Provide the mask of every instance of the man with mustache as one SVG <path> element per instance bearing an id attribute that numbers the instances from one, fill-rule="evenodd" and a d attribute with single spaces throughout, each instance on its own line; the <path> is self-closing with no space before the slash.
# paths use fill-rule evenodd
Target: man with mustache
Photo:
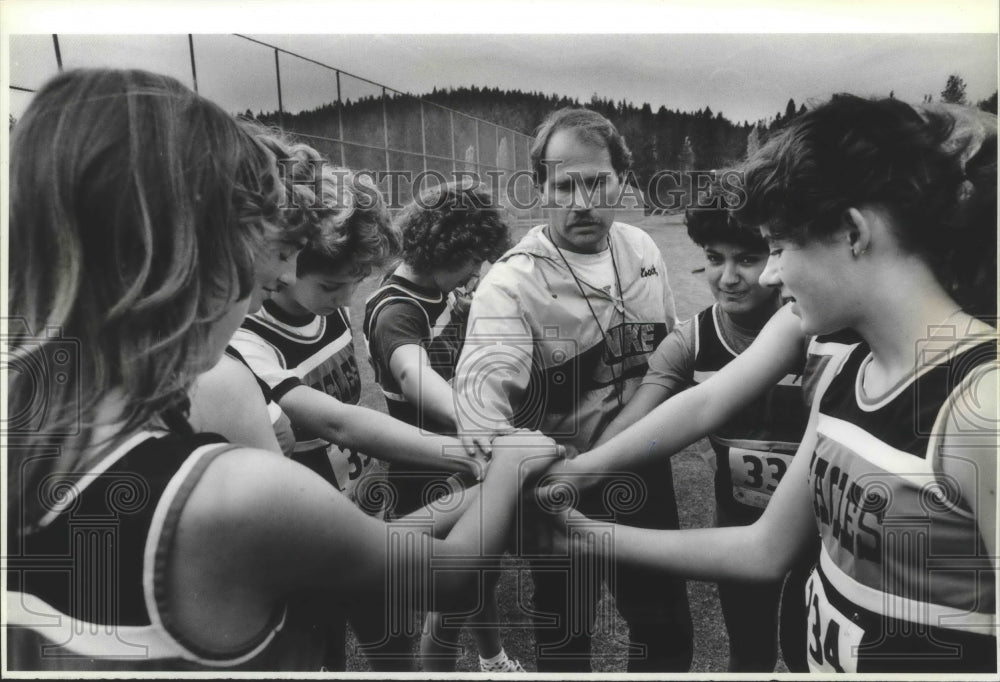
<path id="1" fill-rule="evenodd" d="M 615 221 L 632 155 L 615 126 L 602 115 L 583 108 L 565 108 L 551 114 L 538 129 L 531 153 L 535 182 L 548 221 L 531 229 L 484 277 L 473 300 L 466 343 L 456 371 L 455 387 L 460 435 L 468 450 L 489 456 L 491 438 L 514 427 L 534 427 L 574 451 L 587 451 L 636 390 L 646 370 L 648 356 L 675 324 L 675 306 L 662 256 L 652 239 L 641 229 Z M 547 549 L 545 523 L 531 524 L 538 512 L 527 512 L 528 530 L 519 540 L 523 552 L 533 556 L 535 630 L 539 672 L 591 672 L 589 648 L 603 574 L 630 629 L 629 668 L 631 672 L 687 671 L 691 660 L 691 625 L 684 582 L 608 562 L 599 571 Z M 577 506 L 588 514 L 646 527 L 677 528 L 677 516 L 670 467 L 659 464 L 612 479 L 581 494 Z"/>

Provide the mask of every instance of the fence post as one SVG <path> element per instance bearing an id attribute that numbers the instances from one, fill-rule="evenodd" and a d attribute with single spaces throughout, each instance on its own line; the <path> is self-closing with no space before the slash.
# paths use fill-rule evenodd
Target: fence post
<path id="1" fill-rule="evenodd" d="M 453 174 L 457 173 L 459 164 L 473 166 L 476 173 L 481 171 L 483 164 L 480 140 L 481 122 L 496 125 L 483 119 L 455 111 L 449 107 L 439 106 L 449 112 L 450 149 Z M 344 113 L 345 105 L 342 89 L 341 70 L 324 63 L 281 49 L 262 41 L 235 33 L 238 37 L 274 50 L 279 119 L 280 125 L 284 127 L 284 109 L 280 70 L 280 52 L 285 52 L 293 57 L 304 60 L 334 71 L 337 79 L 337 98 L 338 110 L 337 133 L 339 137 L 341 166 L 347 166 Z M 391 149 L 388 128 L 388 95 L 389 87 L 343 71 L 347 75 L 381 88 L 383 128 L 383 149 L 385 170 L 391 170 Z M 455 125 L 455 112 L 475 122 L 475 141 L 473 150 L 463 149 L 463 158 L 459 160 Z M 420 103 L 422 168 L 427 172 L 429 159 L 427 147 L 426 115 L 425 104 L 434 104 L 417 97 Z M 196 82 L 196 70 L 193 43 L 193 34 L 189 34 L 189 46 L 192 56 L 192 75 Z M 358 142 L 350 142 L 356 146 L 374 151 L 378 149 L 377 145 Z M 521 138 L 530 145 L 531 138 L 511 129 L 515 140 Z M 494 142 L 499 153 L 500 140 L 499 125 L 495 129 Z M 513 167 L 502 168 L 508 171 L 517 169 L 516 146 L 514 142 Z M 58 52 L 58 43 L 54 34 L 54 41 Z M 400 95 L 409 96 L 399 91 L 392 90 Z M 57 53 L 57 60 L 62 60 Z M 495 167 L 500 168 L 498 161 Z M 472 150 L 472 154 L 465 153 Z"/>
<path id="2" fill-rule="evenodd" d="M 453 168 L 453 177 L 457 177 L 457 163 L 454 128 L 454 111 L 449 108 L 450 135 L 451 143 L 451 157 Z"/>
<path id="3" fill-rule="evenodd" d="M 385 162 L 385 170 L 390 172 L 389 153 L 388 124 L 387 105 L 387 90 L 384 85 L 382 88 L 382 101 L 384 150 Z"/>
<path id="4" fill-rule="evenodd" d="M 480 122 L 479 118 L 475 118 L 475 150 L 476 154 L 475 159 L 476 168 L 475 170 L 477 174 L 481 171 L 480 137 L 480 128 L 479 124 Z"/>
<path id="5" fill-rule="evenodd" d="M 196 93 L 198 93 L 198 86 L 196 68 L 195 53 L 193 43 L 193 38 L 192 34 L 188 34 L 189 49 L 193 82 L 193 88 Z"/>
<path id="6" fill-rule="evenodd" d="M 423 166 L 423 170 L 426 174 L 427 168 L 426 130 L 425 126 L 424 105 L 424 100 L 418 100 L 420 107 L 421 140 L 421 148 Z"/>
<path id="7" fill-rule="evenodd" d="M 276 76 L 276 80 L 278 100 L 279 120 L 279 125 L 283 130 L 284 126 L 284 118 L 282 94 L 280 71 L 279 54 L 278 48 L 274 50 Z"/>
<path id="8" fill-rule="evenodd" d="M 52 34 L 53 41 L 56 60 L 58 69 L 60 72 L 63 70 L 63 66 L 60 48 L 57 34 Z"/>
<path id="9" fill-rule="evenodd" d="M 343 121 L 343 103 L 341 89 L 341 72 L 336 70 L 337 95 L 338 129 L 338 134 L 340 142 L 340 163 L 343 168 L 347 168 L 346 159 Z"/>

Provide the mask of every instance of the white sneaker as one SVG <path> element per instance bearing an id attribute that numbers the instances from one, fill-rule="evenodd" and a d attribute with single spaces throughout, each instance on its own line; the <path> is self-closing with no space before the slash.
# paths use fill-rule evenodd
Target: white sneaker
<path id="1" fill-rule="evenodd" d="M 490 664 L 480 661 L 480 668 L 481 672 L 503 672 L 522 673 L 526 672 L 522 665 L 515 659 L 508 658 L 502 662 Z"/>

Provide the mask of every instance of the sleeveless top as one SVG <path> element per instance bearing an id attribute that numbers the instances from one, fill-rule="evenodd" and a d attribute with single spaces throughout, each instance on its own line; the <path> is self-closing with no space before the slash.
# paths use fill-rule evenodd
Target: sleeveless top
<path id="1" fill-rule="evenodd" d="M 304 385 L 331 396 L 344 404 L 359 405 L 361 396 L 361 380 L 355 355 L 349 310 L 345 307 L 325 316 L 309 315 L 300 317 L 289 314 L 268 299 L 259 312 L 247 316 L 230 342 L 244 357 L 254 373 L 270 386 L 273 399 L 280 402 L 287 393 L 298 386 Z M 361 480 L 375 470 L 375 460 L 369 455 L 319 438 L 293 421 L 292 426 L 296 439 L 291 458 L 298 460 L 329 460 L 323 468 L 333 484 L 353 500 Z"/>
<path id="2" fill-rule="evenodd" d="M 729 517 L 750 523 L 759 517 L 791 462 L 805 431 L 808 415 L 803 399 L 801 375 L 789 374 L 708 437 L 717 455 L 718 467 L 715 476 L 716 501 Z M 706 381 L 740 354 L 728 345 L 721 333 L 718 304 L 699 312 L 695 322 L 695 359 L 693 379 L 694 384 Z"/>
<path id="3" fill-rule="evenodd" d="M 810 616 L 808 657 L 812 670 L 850 672 L 996 670 L 994 569 L 982 543 L 974 511 L 966 501 L 975 491 L 960 491 L 956 481 L 942 472 L 939 452 L 944 426 L 954 395 L 979 367 L 996 361 L 996 340 L 972 346 L 966 345 L 919 369 L 913 377 L 876 402 L 865 398 L 861 387 L 865 369 L 872 357 L 865 343 L 851 346 L 832 368 L 818 408 L 817 443 L 809 465 L 809 484 L 822 543 L 819 567 L 806 588 Z"/>
<path id="4" fill-rule="evenodd" d="M 422 287 L 391 273 L 366 300 L 363 331 L 376 381 L 382 390 L 390 416 L 416 426 L 437 432 L 448 432 L 454 430 L 420 413 L 419 409 L 407 400 L 389 368 L 390 359 L 382 351 L 385 341 L 397 347 L 406 343 L 419 343 L 426 351 L 432 368 L 446 381 L 452 380 L 462 347 L 465 333 L 464 316 L 459 316 L 453 306 L 453 297 Z M 387 338 L 383 335 L 392 335 L 393 330 L 379 326 L 380 317 L 386 309 L 399 305 L 406 306 L 406 314 L 419 321 L 421 328 L 421 339 Z"/>
<path id="5" fill-rule="evenodd" d="M 275 651 L 268 651 L 285 622 L 285 611 L 279 611 L 253 641 L 229 651 L 209 651 L 186 639 L 176 626 L 168 605 L 165 576 L 180 514 L 205 470 L 217 456 L 234 447 L 215 434 L 180 435 L 161 431 L 137 432 L 86 472 L 62 478 L 43 488 L 48 512 L 34 531 L 10 537 L 6 619 L 8 664 L 11 670 L 155 670 L 240 668 L 273 669 L 290 665 L 318 669 L 320 664 L 298 655 L 278 661 Z"/>

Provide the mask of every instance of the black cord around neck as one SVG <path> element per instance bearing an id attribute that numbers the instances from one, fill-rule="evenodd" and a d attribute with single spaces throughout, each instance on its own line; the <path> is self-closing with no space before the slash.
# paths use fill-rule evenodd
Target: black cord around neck
<path id="1" fill-rule="evenodd" d="M 612 375 L 614 389 L 619 408 L 623 408 L 624 404 L 622 397 L 624 385 L 624 365 L 621 377 L 615 371 L 613 360 L 610 356 L 610 350 L 606 333 L 583 287 L 582 283 L 569 263 L 562 250 L 553 238 L 547 225 L 545 235 L 553 245 L 573 279 L 584 300 L 599 331 L 611 361 L 608 365 Z M 620 301 L 623 324 L 627 321 L 627 314 L 622 286 L 609 234 L 606 238 L 618 290 L 618 300 Z"/>

